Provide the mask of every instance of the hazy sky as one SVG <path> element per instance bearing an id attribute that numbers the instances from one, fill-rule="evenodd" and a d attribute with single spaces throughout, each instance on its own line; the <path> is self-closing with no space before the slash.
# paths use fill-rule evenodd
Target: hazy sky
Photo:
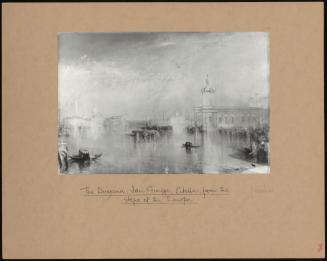
<path id="1" fill-rule="evenodd" d="M 104 116 L 123 115 L 127 118 L 133 119 L 143 119 L 148 116 L 161 115 L 164 111 L 167 116 L 180 112 L 190 111 L 192 107 L 201 105 L 201 90 L 205 85 L 205 78 L 208 73 L 210 87 L 216 88 L 214 99 L 216 105 L 256 105 L 249 103 L 249 97 L 265 97 L 260 102 L 267 105 L 269 92 L 269 63 L 268 59 L 269 37 L 268 33 L 254 33 L 63 33 L 59 35 L 59 102 L 62 116 L 67 116 L 75 113 L 75 101 L 78 101 L 78 112 L 87 115 L 95 108 Z"/>

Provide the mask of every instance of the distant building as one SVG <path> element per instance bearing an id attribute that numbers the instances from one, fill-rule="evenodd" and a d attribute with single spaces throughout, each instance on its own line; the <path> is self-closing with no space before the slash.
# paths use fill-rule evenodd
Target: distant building
<path id="1" fill-rule="evenodd" d="M 207 106 L 205 107 L 201 106 L 194 108 L 194 114 L 195 122 L 197 126 L 202 126 L 206 130 L 221 128 L 247 127 L 261 127 L 268 123 L 269 119 L 269 113 L 268 109 L 253 107 L 227 106 L 229 107 L 217 106 Z"/>
<path id="2" fill-rule="evenodd" d="M 153 119 L 149 120 L 149 125 L 152 126 L 165 126 L 169 125 L 169 123 L 170 119 L 168 118 L 162 118 L 164 119 L 158 118 Z"/>
<path id="3" fill-rule="evenodd" d="M 86 136 L 89 132 L 91 127 L 90 124 L 90 119 L 78 116 L 70 116 L 72 117 L 67 117 L 62 120 L 60 124 L 59 133 L 59 135 L 70 136 Z"/>
<path id="4" fill-rule="evenodd" d="M 149 120 L 128 120 L 126 123 L 127 126 L 126 127 L 130 130 L 141 129 L 152 125 L 152 122 Z"/>
<path id="5" fill-rule="evenodd" d="M 214 94 L 217 90 L 213 88 L 209 88 L 208 75 L 206 81 L 206 86 L 201 89 L 202 97 L 202 105 L 197 107 L 193 107 L 194 118 L 194 122 L 196 126 L 201 126 L 205 130 L 214 130 L 218 128 L 250 127 L 261 127 L 269 123 L 269 109 L 256 107 L 236 106 L 218 106 L 214 105 Z"/>
<path id="6" fill-rule="evenodd" d="M 108 132 L 121 132 L 125 131 L 126 125 L 126 123 L 122 116 L 111 116 L 113 117 L 105 118 L 103 123 L 105 131 Z"/>
<path id="7" fill-rule="evenodd" d="M 95 138 L 101 136 L 104 132 L 104 122 L 105 118 L 99 113 L 94 113 L 94 111 L 89 119 L 88 118 L 90 125 L 90 135 Z"/>
<path id="8" fill-rule="evenodd" d="M 104 120 L 102 116 L 99 114 L 94 114 L 90 117 L 72 116 L 63 118 L 60 123 L 59 130 L 59 135 L 62 136 L 87 137 L 91 137 L 96 138 L 103 134 L 104 130 L 103 124 Z"/>
<path id="9" fill-rule="evenodd" d="M 102 115 L 97 111 L 96 107 L 93 108 L 91 113 L 89 117 L 85 117 L 79 116 L 83 113 L 80 111 L 78 99 L 74 101 L 75 108 L 75 112 L 71 116 L 62 118 L 60 122 L 59 129 L 59 136 L 63 136 L 86 137 L 91 137 L 96 138 L 100 136 L 104 131 L 103 123 L 104 119 Z"/>

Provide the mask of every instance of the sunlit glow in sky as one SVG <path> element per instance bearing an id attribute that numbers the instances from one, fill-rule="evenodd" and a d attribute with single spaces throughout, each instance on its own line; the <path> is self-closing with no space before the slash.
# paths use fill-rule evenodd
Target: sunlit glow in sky
<path id="1" fill-rule="evenodd" d="M 205 79 L 208 74 L 209 85 L 217 90 L 214 95 L 214 103 L 218 106 L 268 106 L 269 86 L 269 33 L 257 32 L 251 33 L 60 33 L 59 38 L 59 101 L 61 117 L 70 116 L 77 113 L 81 116 L 88 115 L 93 109 L 99 112 L 105 117 L 121 115 L 131 119 L 144 119 L 148 117 L 158 117 L 164 113 L 168 117 L 177 113 L 182 114 L 191 111 L 193 107 L 201 105 L 201 88 L 205 87 Z"/>

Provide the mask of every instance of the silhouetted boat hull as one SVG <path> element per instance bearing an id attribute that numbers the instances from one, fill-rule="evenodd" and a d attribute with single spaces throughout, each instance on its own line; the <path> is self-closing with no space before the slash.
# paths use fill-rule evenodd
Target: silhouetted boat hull
<path id="1" fill-rule="evenodd" d="M 78 155 L 69 156 L 69 159 L 72 161 L 76 161 L 81 162 L 95 160 L 102 156 L 102 154 L 100 154 L 90 155 L 88 151 L 82 151 L 80 150 Z"/>

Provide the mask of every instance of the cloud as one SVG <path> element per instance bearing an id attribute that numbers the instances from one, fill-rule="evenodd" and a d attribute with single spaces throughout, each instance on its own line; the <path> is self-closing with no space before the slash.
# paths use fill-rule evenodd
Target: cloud
<path id="1" fill-rule="evenodd" d="M 125 114 L 135 118 L 141 118 L 151 113 L 161 114 L 165 110 L 172 113 L 178 110 L 190 110 L 201 103 L 201 95 L 200 90 L 204 87 L 206 74 L 209 75 L 210 86 L 218 89 L 215 94 L 217 105 L 235 105 L 241 101 L 246 101 L 257 92 L 264 96 L 269 94 L 269 84 L 268 79 L 269 67 L 267 54 L 268 38 L 261 33 L 237 33 L 229 35 L 215 33 L 173 34 L 148 33 L 135 36 L 120 35 L 116 39 L 114 34 L 102 34 L 99 39 L 97 34 L 86 38 L 79 36 L 74 39 L 74 34 L 60 42 L 61 46 L 59 70 L 59 83 L 60 105 L 62 110 L 70 113 L 72 109 L 70 102 L 78 99 L 82 103 L 81 107 L 87 113 L 92 107 L 97 106 L 99 111 L 108 116 L 113 115 Z M 157 48 L 170 46 L 174 48 Z"/>
<path id="2" fill-rule="evenodd" d="M 162 42 L 158 44 L 158 46 L 163 47 L 175 45 L 177 44 L 174 42 Z"/>

